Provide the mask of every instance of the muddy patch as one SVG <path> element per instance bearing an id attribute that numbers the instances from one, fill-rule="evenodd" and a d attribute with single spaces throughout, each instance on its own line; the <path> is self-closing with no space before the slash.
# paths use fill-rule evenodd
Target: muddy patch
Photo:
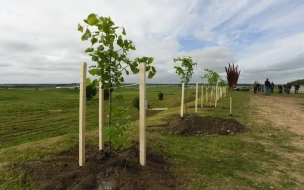
<path id="1" fill-rule="evenodd" d="M 78 147 L 70 151 L 65 151 L 51 157 L 51 159 L 45 160 L 30 161 L 22 165 L 22 167 L 26 172 L 27 175 L 33 176 L 38 189 L 103 189 L 110 190 L 123 189 L 175 189 L 181 185 L 177 181 L 175 176 L 170 173 L 170 165 L 166 159 L 159 155 L 147 150 L 147 161 L 146 166 L 141 166 L 139 163 L 139 156 L 138 145 L 129 148 L 121 151 L 113 155 L 109 155 L 107 151 L 99 151 L 97 147 L 90 146 L 86 147 L 86 161 L 85 166 L 81 167 L 78 164 Z"/>
<path id="2" fill-rule="evenodd" d="M 205 117 L 194 114 L 195 115 L 189 115 L 182 118 L 178 115 L 171 116 L 172 120 L 166 124 L 163 124 L 155 126 L 150 126 L 150 128 L 161 128 L 169 130 L 170 132 L 178 135 L 187 136 L 211 135 L 234 135 L 238 133 L 246 132 L 247 130 L 244 125 L 233 119 L 226 119 L 215 117 L 207 116 Z"/>

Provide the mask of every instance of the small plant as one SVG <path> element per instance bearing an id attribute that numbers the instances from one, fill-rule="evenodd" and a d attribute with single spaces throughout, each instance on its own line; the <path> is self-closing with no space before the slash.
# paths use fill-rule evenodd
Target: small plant
<path id="1" fill-rule="evenodd" d="M 134 97 L 132 101 L 133 108 L 134 106 L 139 112 L 139 97 L 137 96 L 138 97 Z"/>
<path id="2" fill-rule="evenodd" d="M 211 91 L 212 91 L 212 87 L 218 83 L 216 82 L 219 82 L 221 80 L 219 74 L 217 72 L 210 69 L 205 69 L 203 70 L 208 73 L 203 74 L 205 75 L 200 78 L 204 79 L 202 80 L 207 79 L 207 82 L 206 91 L 210 90 Z M 210 100 L 210 108 L 211 106 L 211 98 Z"/>
<path id="3" fill-rule="evenodd" d="M 191 77 L 192 79 L 193 72 L 194 74 L 193 66 L 197 65 L 197 62 L 193 62 L 192 58 L 189 56 L 188 58 L 184 57 L 182 58 L 178 57 L 173 59 L 174 62 L 182 62 L 181 66 L 174 66 L 175 70 L 176 68 L 176 72 L 180 77 L 181 75 L 181 83 L 184 83 L 186 87 L 185 90 L 185 95 L 186 97 L 188 82 L 189 84 Z M 187 106 L 184 106 L 186 110 L 186 114 L 188 115 L 187 108 Z M 185 103 L 184 103 L 185 105 L 187 104 Z"/>
<path id="4" fill-rule="evenodd" d="M 158 96 L 159 100 L 163 100 L 164 94 L 161 92 L 159 92 Z"/>
<path id="5" fill-rule="evenodd" d="M 121 118 L 124 112 L 123 108 L 119 109 L 113 106 L 113 100 L 115 99 L 119 100 L 123 98 L 118 96 L 113 97 L 111 90 L 112 83 L 117 89 L 124 80 L 124 74 L 129 75 L 130 71 L 134 74 L 139 73 L 139 68 L 138 67 L 140 63 L 145 62 L 146 64 L 146 72 L 148 72 L 148 78 L 152 78 L 156 72 L 155 68 L 151 65 L 154 59 L 150 57 L 135 58 L 133 62 L 127 56 L 129 51 L 137 49 L 131 40 L 124 39 L 126 32 L 124 27 L 116 26 L 110 17 L 105 17 L 92 13 L 84 21 L 85 25 L 78 24 L 78 31 L 82 32 L 81 41 L 87 41 L 88 39 L 91 43 L 90 47 L 86 48 L 85 52 L 89 54 L 96 65 L 90 66 L 89 73 L 94 76 L 98 77 L 98 81 L 102 83 L 105 91 L 110 90 L 108 98 L 109 102 L 108 106 L 109 110 L 108 117 L 108 125 L 103 127 L 103 130 L 106 131 L 105 137 L 103 141 L 110 141 L 110 152 L 112 151 L 111 146 L 112 142 L 114 145 L 114 152 L 117 147 L 128 145 L 130 144 L 125 142 L 128 141 L 126 134 L 126 121 L 119 123 L 112 123 L 112 117 L 117 118 Z M 121 129 L 118 129 L 120 125 Z"/>

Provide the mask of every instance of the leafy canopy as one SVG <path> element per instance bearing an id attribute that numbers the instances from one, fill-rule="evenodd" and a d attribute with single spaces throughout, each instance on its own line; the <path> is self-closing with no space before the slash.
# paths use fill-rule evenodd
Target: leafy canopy
<path id="1" fill-rule="evenodd" d="M 208 72 L 206 73 L 205 73 L 203 77 L 200 78 L 205 79 L 207 79 L 207 84 L 208 88 L 210 88 L 215 85 L 216 85 L 216 84 L 220 79 L 220 77 L 218 73 L 210 69 L 204 69 L 204 71 Z"/>
<path id="2" fill-rule="evenodd" d="M 117 26 L 113 22 L 110 17 L 103 17 L 96 14 L 92 13 L 83 21 L 87 24 L 83 26 L 78 23 L 78 31 L 82 32 L 81 40 L 83 41 L 90 40 L 91 46 L 84 51 L 91 56 L 92 61 L 96 62 L 97 64 L 90 67 L 89 73 L 94 76 L 98 76 L 100 81 L 104 84 L 104 88 L 105 90 L 109 89 L 111 84 L 114 83 L 116 87 L 119 87 L 122 82 L 124 82 L 124 78 L 123 73 L 129 76 L 130 70 L 134 74 L 138 73 L 139 71 L 138 67 L 140 62 L 146 62 L 147 66 L 145 71 L 149 72 L 148 78 L 151 78 L 155 75 L 156 71 L 154 67 L 150 65 L 153 61 L 153 57 L 147 57 L 137 58 L 132 61 L 127 58 L 127 52 L 132 50 L 136 50 L 135 46 L 131 40 L 123 39 L 126 34 L 125 28 Z M 118 30 L 120 30 L 122 34 L 118 34 Z"/>
<path id="3" fill-rule="evenodd" d="M 93 61 L 97 64 L 90 67 L 89 72 L 92 75 L 98 77 L 98 80 L 94 80 L 91 84 L 89 80 L 88 85 L 92 84 L 93 86 L 97 85 L 98 81 L 102 82 L 105 93 L 114 84 L 117 89 L 124 80 L 123 74 L 129 75 L 130 71 L 134 74 L 138 73 L 139 69 L 138 67 L 140 62 L 146 62 L 146 71 L 149 72 L 148 78 L 152 78 L 156 72 L 155 68 L 150 64 L 154 61 L 152 57 L 135 58 L 132 62 L 127 56 L 127 51 L 136 50 L 136 48 L 132 41 L 125 39 L 126 33 L 125 28 L 116 26 L 110 17 L 103 17 L 96 14 L 92 13 L 83 21 L 87 24 L 83 26 L 78 23 L 78 31 L 82 32 L 81 40 L 84 41 L 90 40 L 91 44 L 84 52 L 88 53 Z M 128 116 L 121 120 L 112 124 L 112 117 L 121 118 L 126 114 L 128 108 L 122 107 L 118 107 L 112 106 L 112 100 L 120 101 L 124 98 L 121 96 L 117 96 L 112 99 L 112 94 L 110 90 L 109 96 L 109 103 L 108 126 L 103 127 L 103 129 L 106 133 L 103 141 L 110 141 L 110 150 L 111 152 L 111 142 L 116 150 L 121 146 L 127 147 L 130 145 L 130 141 L 128 140 L 126 132 L 129 126 L 128 122 L 131 118 Z"/>
<path id="4" fill-rule="evenodd" d="M 186 58 L 186 57 L 181 58 L 179 57 L 173 59 L 174 62 L 182 62 L 181 66 L 174 66 L 175 70 L 176 68 L 176 73 L 181 76 L 181 83 L 183 83 L 188 84 L 190 81 L 194 72 L 193 70 L 193 66 L 197 65 L 197 62 L 193 62 L 192 58 L 190 56 Z"/>

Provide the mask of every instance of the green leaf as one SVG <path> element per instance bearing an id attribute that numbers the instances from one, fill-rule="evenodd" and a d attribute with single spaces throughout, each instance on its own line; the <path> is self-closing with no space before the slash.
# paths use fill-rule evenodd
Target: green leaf
<path id="1" fill-rule="evenodd" d="M 92 56 L 92 61 L 98 61 L 98 57 L 96 56 Z"/>
<path id="2" fill-rule="evenodd" d="M 83 28 L 79 23 L 78 26 L 78 31 L 83 32 Z"/>
<path id="3" fill-rule="evenodd" d="M 123 40 L 119 38 L 117 41 L 117 46 L 118 44 L 121 48 L 122 47 L 124 46 Z"/>
<path id="4" fill-rule="evenodd" d="M 85 33 L 81 36 L 81 40 L 84 41 L 86 40 L 86 33 Z"/>
<path id="5" fill-rule="evenodd" d="M 92 47 L 97 41 L 98 43 L 98 39 L 94 37 L 91 39 Z"/>
<path id="6" fill-rule="evenodd" d="M 95 75 L 99 75 L 99 70 L 97 69 L 92 69 L 88 71 L 90 74 L 94 76 Z"/>
<path id="7" fill-rule="evenodd" d="M 91 34 L 89 29 L 86 29 L 85 33 L 81 36 L 82 41 L 87 40 L 91 37 Z"/>
<path id="8" fill-rule="evenodd" d="M 89 15 L 87 19 L 88 24 L 92 26 L 97 24 L 98 22 L 98 20 L 95 14 L 93 13 Z"/>
<path id="9" fill-rule="evenodd" d="M 148 64 L 151 64 L 153 62 L 154 58 L 150 57 L 149 59 L 148 57 Z"/>
<path id="10" fill-rule="evenodd" d="M 123 29 L 122 34 L 125 35 L 126 35 L 126 32 L 124 28 Z"/>
<path id="11" fill-rule="evenodd" d="M 86 86 L 88 86 L 92 83 L 91 82 L 90 78 L 86 78 Z"/>
<path id="12" fill-rule="evenodd" d="M 155 74 L 156 70 L 152 65 L 152 72 L 154 72 Z"/>
<path id="13" fill-rule="evenodd" d="M 125 70 L 126 74 L 129 75 L 129 71 L 127 70 Z"/>
<path id="14" fill-rule="evenodd" d="M 104 46 L 103 45 L 99 45 L 101 46 L 98 46 L 97 50 L 99 51 L 103 51 L 104 50 Z"/>
<path id="15" fill-rule="evenodd" d="M 97 79 L 94 79 L 91 84 L 91 85 L 94 89 L 98 86 L 98 82 L 99 83 Z"/>
<path id="16" fill-rule="evenodd" d="M 146 62 L 148 59 L 148 57 L 143 57 L 139 59 L 139 62 Z"/>
<path id="17" fill-rule="evenodd" d="M 149 80 L 150 79 L 154 77 L 153 76 L 155 75 L 155 72 L 151 72 L 151 70 L 148 75 Z"/>
<path id="18" fill-rule="evenodd" d="M 94 50 L 94 48 L 92 47 L 90 47 L 86 49 L 85 52 L 93 52 Z"/>
<path id="19" fill-rule="evenodd" d="M 151 67 L 152 66 L 146 66 L 146 71 L 150 71 Z"/>

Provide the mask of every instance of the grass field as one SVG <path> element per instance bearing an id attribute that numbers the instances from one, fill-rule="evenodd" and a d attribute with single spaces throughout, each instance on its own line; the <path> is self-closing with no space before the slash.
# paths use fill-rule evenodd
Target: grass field
<path id="1" fill-rule="evenodd" d="M 288 145 L 290 141 L 298 136 L 285 130 L 276 131 L 277 136 L 272 138 L 265 137 L 274 131 L 274 127 L 253 123 L 256 118 L 254 108 L 250 107 L 249 102 L 248 92 L 230 92 L 227 96 L 220 99 L 216 108 L 209 108 L 209 103 L 204 102 L 205 109 L 198 108 L 198 114 L 205 116 L 215 116 L 223 118 L 229 118 L 229 94 L 233 95 L 233 118 L 245 125 L 249 132 L 232 136 L 202 136 L 182 137 L 156 131 L 149 131 L 147 135 L 147 145 L 157 152 L 167 156 L 174 165 L 172 171 L 189 182 L 188 189 L 296 189 L 298 182 L 296 178 L 290 175 L 283 168 L 275 180 L 273 176 L 277 171 L 273 169 L 273 165 L 280 164 L 288 167 L 289 160 L 269 148 L 261 141 L 265 138 L 272 148 L 291 152 L 304 151 Z M 24 176 L 23 172 L 15 169 L 17 165 L 29 160 L 40 159 L 47 159 L 50 154 L 73 148 L 78 145 L 79 90 L 70 90 L 42 88 L 38 90 L 28 89 L 0 90 L 0 189 L 32 189 L 34 185 L 31 176 Z M 164 123 L 170 119 L 170 115 L 180 113 L 180 101 L 181 89 L 176 87 L 160 87 L 147 87 L 147 98 L 152 108 L 170 108 L 165 111 L 156 111 L 148 110 L 147 126 Z M 87 144 L 98 145 L 98 99 L 96 97 L 87 102 L 87 121 L 86 125 L 87 137 Z M 126 88 L 113 91 L 115 95 L 124 95 L 124 100 L 118 103 L 114 101 L 114 105 L 129 108 L 128 114 L 132 115 L 136 118 L 138 112 L 132 105 L 132 99 L 138 95 L 138 88 Z M 135 118 L 128 133 L 131 139 L 138 142 L 138 122 Z M 189 89 L 187 95 L 188 106 L 194 105 L 195 89 Z M 157 96 L 159 92 L 164 92 L 164 100 L 160 101 Z M 187 108 L 190 114 L 194 114 L 194 108 Z"/>

